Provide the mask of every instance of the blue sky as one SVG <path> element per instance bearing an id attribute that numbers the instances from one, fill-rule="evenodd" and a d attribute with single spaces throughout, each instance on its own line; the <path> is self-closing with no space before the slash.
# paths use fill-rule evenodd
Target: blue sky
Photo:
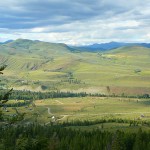
<path id="1" fill-rule="evenodd" d="M 75 1 L 67 0 L 5 0 L 0 2 L 0 41 L 5 41 L 11 39 L 25 38 L 28 39 L 39 40 L 53 42 L 59 42 L 69 44 L 77 45 L 81 45 L 95 43 L 100 43 L 113 41 L 134 42 L 150 42 L 150 0 L 73 0 Z"/>

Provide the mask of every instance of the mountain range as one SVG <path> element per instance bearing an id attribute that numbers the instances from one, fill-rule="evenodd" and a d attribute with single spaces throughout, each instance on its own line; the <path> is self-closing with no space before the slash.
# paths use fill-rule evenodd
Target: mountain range
<path id="1" fill-rule="evenodd" d="M 126 46 L 142 46 L 148 48 L 150 48 L 150 43 L 130 43 L 116 42 L 110 42 L 108 43 L 103 43 L 99 44 L 97 43 L 90 45 L 78 46 L 74 48 L 79 49 L 81 50 L 79 51 L 87 51 L 91 52 L 100 51 L 107 51 L 109 50 L 118 48 Z"/>
<path id="2" fill-rule="evenodd" d="M 117 42 L 109 42 L 107 43 L 96 43 L 89 45 L 79 46 L 75 46 L 67 45 L 65 44 L 68 49 L 72 51 L 84 51 L 91 52 L 106 51 L 113 49 L 114 49 L 126 46 L 142 46 L 148 48 L 150 48 L 150 43 L 133 43 Z M 11 43 L 15 41 L 15 42 L 21 40 L 23 40 L 26 44 L 28 40 L 28 43 L 31 43 L 31 41 L 34 42 L 40 42 L 42 41 L 34 40 L 36 41 L 21 39 L 17 39 L 19 40 L 9 40 L 4 42 L 0 42 L 1 45 Z M 48 43 L 50 42 L 46 42 L 44 43 Z M 57 43 L 52 43 L 55 44 Z"/>

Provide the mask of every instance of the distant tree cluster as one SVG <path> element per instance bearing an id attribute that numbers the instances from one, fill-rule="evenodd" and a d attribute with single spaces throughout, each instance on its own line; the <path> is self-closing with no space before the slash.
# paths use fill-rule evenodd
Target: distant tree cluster
<path id="1" fill-rule="evenodd" d="M 54 92 L 38 92 L 24 91 L 14 90 L 10 96 L 10 99 L 18 100 L 16 99 L 23 100 L 31 100 L 40 99 L 55 98 L 71 97 L 84 97 L 88 95 L 87 93 L 83 92 L 78 93 L 66 92 L 62 92 L 58 91 Z M 1 91 L 3 92 L 3 94 L 7 92 L 5 90 Z"/>
<path id="2" fill-rule="evenodd" d="M 29 105 L 33 102 L 31 101 L 27 100 L 23 102 L 10 103 L 6 104 L 5 103 L 5 107 L 20 107 L 24 106 Z"/>
<path id="3" fill-rule="evenodd" d="M 141 69 L 135 69 L 134 72 L 136 73 L 140 73 L 141 71 Z"/>
<path id="4" fill-rule="evenodd" d="M 59 124 L 62 124 L 60 125 L 64 127 L 71 126 L 89 126 L 98 124 L 109 123 L 126 123 L 130 125 L 128 126 L 136 126 L 143 125 L 150 126 L 150 121 L 142 120 L 132 120 L 128 119 L 114 118 L 104 119 L 106 118 L 102 119 L 97 119 L 93 121 L 85 120 L 78 120 L 63 122 Z"/>
<path id="5" fill-rule="evenodd" d="M 78 93 L 68 92 L 53 91 L 51 92 L 39 92 L 25 91 L 13 90 L 13 93 L 11 90 L 11 95 L 9 95 L 10 100 L 11 99 L 18 100 L 32 100 L 41 99 L 54 98 L 58 98 L 75 97 L 84 97 L 88 96 L 95 97 L 108 97 L 108 96 L 108 95 L 103 94 L 99 93 L 94 93 L 94 94 L 83 92 Z M 143 98 L 147 99 L 150 98 L 150 95 L 148 94 L 137 95 L 136 97 L 136 95 L 130 96 L 124 94 L 120 95 L 118 95 L 112 94 L 111 96 L 110 94 L 109 97 L 116 97 L 133 98 Z M 6 90 L 1 90 L 1 95 L 5 95 L 8 91 Z"/>

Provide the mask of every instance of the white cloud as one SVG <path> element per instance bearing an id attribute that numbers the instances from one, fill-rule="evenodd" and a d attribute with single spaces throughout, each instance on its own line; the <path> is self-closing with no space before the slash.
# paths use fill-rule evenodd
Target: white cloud
<path id="1" fill-rule="evenodd" d="M 150 32 L 150 10 L 149 12 L 150 7 L 149 0 L 142 1 L 140 0 L 128 1 L 130 0 L 115 0 L 115 2 L 111 0 L 77 0 L 72 2 L 69 0 L 45 0 L 41 1 L 37 0 L 19 0 L 6 0 L 0 3 L 0 8 L 3 8 L 0 11 L 1 14 L 0 19 L 2 20 L 0 23 L 0 32 L 2 33 L 0 36 L 0 41 L 11 39 L 23 38 L 34 39 L 52 42 L 63 42 L 69 44 L 83 44 L 107 42 L 112 41 L 134 42 L 139 41 L 145 42 L 149 42 L 150 38 L 149 30 Z"/>

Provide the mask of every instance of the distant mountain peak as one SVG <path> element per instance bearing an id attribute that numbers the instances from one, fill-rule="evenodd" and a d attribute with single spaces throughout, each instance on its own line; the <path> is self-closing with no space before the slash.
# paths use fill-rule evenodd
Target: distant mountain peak
<path id="1" fill-rule="evenodd" d="M 0 42 L 0 44 L 6 44 L 14 41 L 12 40 L 8 40 L 4 42 Z"/>
<path id="2" fill-rule="evenodd" d="M 82 51 L 96 52 L 99 51 L 106 51 L 122 47 L 129 46 L 140 46 L 150 48 L 150 43 L 130 43 L 118 42 L 112 41 L 108 43 L 95 43 L 91 45 L 88 45 L 77 47 L 78 48 Z"/>

